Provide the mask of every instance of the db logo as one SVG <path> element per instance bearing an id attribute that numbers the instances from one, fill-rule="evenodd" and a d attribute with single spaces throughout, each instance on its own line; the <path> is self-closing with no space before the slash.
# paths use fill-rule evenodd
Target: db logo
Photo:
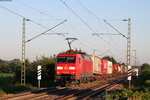
<path id="1" fill-rule="evenodd" d="M 68 69 L 68 67 L 64 67 L 64 69 Z"/>

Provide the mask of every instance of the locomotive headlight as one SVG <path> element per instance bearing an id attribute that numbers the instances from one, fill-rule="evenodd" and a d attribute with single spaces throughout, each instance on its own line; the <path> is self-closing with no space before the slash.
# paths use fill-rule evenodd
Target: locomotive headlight
<path id="1" fill-rule="evenodd" d="M 76 67 L 72 66 L 68 68 L 71 70 L 75 70 L 75 68 Z"/>
<path id="2" fill-rule="evenodd" d="M 61 66 L 57 66 L 57 69 L 63 69 L 63 67 Z"/>
<path id="3" fill-rule="evenodd" d="M 59 71 L 56 73 L 61 73 Z"/>

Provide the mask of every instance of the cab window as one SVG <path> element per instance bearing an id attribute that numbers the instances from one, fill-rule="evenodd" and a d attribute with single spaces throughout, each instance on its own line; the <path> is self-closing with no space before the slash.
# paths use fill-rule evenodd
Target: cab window
<path id="1" fill-rule="evenodd" d="M 59 56 L 57 59 L 57 63 L 75 63 L 76 61 L 76 57 L 72 56 Z"/>

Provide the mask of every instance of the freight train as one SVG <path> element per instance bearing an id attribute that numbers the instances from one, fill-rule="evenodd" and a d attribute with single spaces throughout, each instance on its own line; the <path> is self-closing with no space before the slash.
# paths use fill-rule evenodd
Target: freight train
<path id="1" fill-rule="evenodd" d="M 120 66 L 117 64 L 112 64 L 112 62 L 110 61 L 105 60 L 98 57 L 94 55 L 90 55 L 76 54 L 59 54 L 57 55 L 56 68 L 56 74 L 55 79 L 57 83 L 60 83 L 60 85 L 68 85 L 72 84 L 79 85 L 81 83 L 92 82 L 90 81 L 96 80 L 100 80 L 105 78 L 110 77 L 127 73 L 127 67 L 125 66 Z"/>

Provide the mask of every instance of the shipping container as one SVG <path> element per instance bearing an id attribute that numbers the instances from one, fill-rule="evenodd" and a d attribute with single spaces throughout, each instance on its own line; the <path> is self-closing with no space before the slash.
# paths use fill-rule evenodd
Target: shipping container
<path id="1" fill-rule="evenodd" d="M 118 73 L 121 73 L 121 67 L 122 66 L 118 65 Z"/>
<path id="2" fill-rule="evenodd" d="M 121 65 L 121 72 L 122 74 L 125 73 L 125 67 L 127 66 Z"/>
<path id="3" fill-rule="evenodd" d="M 96 74 L 98 75 L 103 73 L 101 73 L 101 68 L 102 64 L 101 66 L 102 62 L 101 63 L 100 58 L 94 55 L 90 55 L 88 56 L 92 59 L 93 63 L 93 74 L 97 75 Z"/>
<path id="4" fill-rule="evenodd" d="M 100 59 L 101 64 L 102 62 L 100 69 L 101 67 L 101 73 L 103 74 L 107 74 L 108 70 L 107 72 L 108 68 L 108 61 L 103 59 Z"/>
<path id="5" fill-rule="evenodd" d="M 116 64 L 113 64 L 113 71 L 112 69 L 113 74 L 118 74 L 118 66 L 120 65 Z"/>
<path id="6" fill-rule="evenodd" d="M 112 74 L 112 72 L 113 66 L 111 61 L 108 61 L 108 62 L 107 74 Z"/>
<path id="7" fill-rule="evenodd" d="M 126 73 L 128 72 L 128 70 L 127 66 L 124 66 L 124 70 L 125 68 L 124 73 Z"/>

